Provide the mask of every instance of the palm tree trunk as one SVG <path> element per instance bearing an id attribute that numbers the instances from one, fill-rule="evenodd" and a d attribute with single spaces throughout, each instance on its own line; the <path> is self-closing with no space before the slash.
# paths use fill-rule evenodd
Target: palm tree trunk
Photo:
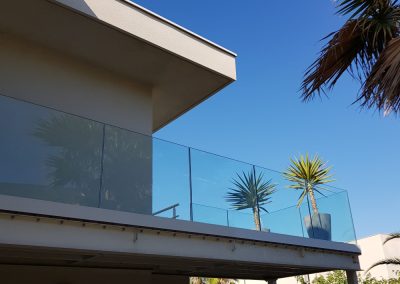
<path id="1" fill-rule="evenodd" d="M 310 198 L 313 211 L 314 214 L 318 214 L 318 210 L 316 201 L 313 189 L 311 188 L 309 188 L 308 191 Z"/>
<path id="2" fill-rule="evenodd" d="M 256 228 L 256 230 L 261 231 L 261 227 L 260 220 L 259 211 L 258 207 L 254 207 L 256 208 L 253 208 L 253 213 L 254 221 Z"/>

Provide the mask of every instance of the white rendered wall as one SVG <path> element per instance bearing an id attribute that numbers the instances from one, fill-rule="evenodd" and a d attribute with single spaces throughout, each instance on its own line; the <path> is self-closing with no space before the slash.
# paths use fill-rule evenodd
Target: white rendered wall
<path id="1" fill-rule="evenodd" d="M 150 87 L 141 85 L 97 67 L 34 44 L 30 42 L 17 39 L 4 34 L 0 33 L 0 94 L 21 99 L 67 112 L 109 124 L 146 134 L 151 135 L 152 131 L 152 100 Z"/>
<path id="2" fill-rule="evenodd" d="M 381 260 L 395 257 L 400 258 L 400 239 L 395 239 L 390 241 L 383 245 L 384 240 L 386 239 L 388 235 L 379 234 L 370 237 L 359 240 L 357 244 L 361 247 L 362 253 L 359 259 L 360 260 L 360 264 L 363 270 L 367 269 L 374 263 Z M 371 276 L 377 278 L 377 279 L 382 278 L 386 279 L 396 277 L 396 267 L 394 266 L 383 265 L 373 268 L 370 272 Z M 398 267 L 397 270 L 400 270 Z"/>

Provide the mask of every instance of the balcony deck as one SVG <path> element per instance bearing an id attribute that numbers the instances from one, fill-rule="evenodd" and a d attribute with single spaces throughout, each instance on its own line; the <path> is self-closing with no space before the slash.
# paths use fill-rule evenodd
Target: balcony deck
<path id="1" fill-rule="evenodd" d="M 94 208 L 7 196 L 0 196 L 0 224 L 2 231 L 0 238 L 0 262 L 12 265 L 34 265 L 124 269 L 149 270 L 154 273 L 190 276 L 219 277 L 266 280 L 339 269 L 350 270 L 359 270 L 358 256 L 361 251 L 354 245 L 350 244 L 313 239 L 200 223 Z"/>
<path id="2" fill-rule="evenodd" d="M 354 243 L 355 235 L 346 191 L 326 187 L 328 195 L 319 197 L 318 202 L 320 211 L 332 215 L 332 241 L 308 238 L 303 220 L 309 213 L 309 206 L 305 204 L 299 208 L 290 205 L 296 201 L 297 193 L 288 189 L 281 173 L 238 161 L 157 139 L 144 135 L 0 95 L 0 126 L 5 138 L 0 143 L 1 159 L 0 186 L 0 226 L 2 230 L 0 237 L 0 263 L 14 265 L 33 265 L 110 268 L 144 269 L 163 274 L 209 276 L 254 279 L 271 279 L 336 269 L 359 270 L 358 256 L 361 252 Z M 248 170 L 260 172 L 273 181 L 278 189 L 268 207 L 269 212 L 261 215 L 262 232 L 255 230 L 253 214 L 249 210 L 235 211 L 225 197 L 236 174 Z"/>

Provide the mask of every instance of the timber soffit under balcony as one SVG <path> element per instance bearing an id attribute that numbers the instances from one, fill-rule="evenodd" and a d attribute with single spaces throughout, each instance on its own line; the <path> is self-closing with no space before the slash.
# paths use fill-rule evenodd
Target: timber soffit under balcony
<path id="1" fill-rule="evenodd" d="M 236 79 L 235 54 L 169 21 L 129 1 L 121 0 L 109 0 L 105 1 L 89 0 L 16 0 L 3 2 L 0 11 L 0 32 L 5 31 L 71 55 L 116 73 L 153 88 L 153 131 L 157 130 L 209 97 Z"/>

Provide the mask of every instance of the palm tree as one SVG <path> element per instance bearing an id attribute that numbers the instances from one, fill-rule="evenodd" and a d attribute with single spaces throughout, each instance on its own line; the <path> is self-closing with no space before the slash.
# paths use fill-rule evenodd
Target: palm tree
<path id="1" fill-rule="evenodd" d="M 366 272 L 370 271 L 373 268 L 380 265 L 399 265 L 400 267 L 400 258 L 388 258 L 390 259 L 385 259 L 377 262 L 370 267 L 368 268 Z M 394 239 L 400 239 L 400 233 L 391 233 L 386 239 L 383 244 L 385 244 L 390 241 Z"/>
<path id="2" fill-rule="evenodd" d="M 275 191 L 276 184 L 272 184 L 272 180 L 264 181 L 264 176 L 261 172 L 258 176 L 254 170 L 248 173 L 242 172 L 242 175 L 237 174 L 237 178 L 232 181 L 234 188 L 230 188 L 230 191 L 227 195 L 226 200 L 231 203 L 233 208 L 237 210 L 241 210 L 251 208 L 253 213 L 254 221 L 257 230 L 261 231 L 260 216 L 260 210 L 263 210 L 265 212 L 269 212 L 263 207 L 267 204 L 271 202 L 270 197 Z"/>
<path id="3" fill-rule="evenodd" d="M 299 197 L 298 201 L 297 206 L 300 207 L 304 199 L 307 195 L 309 196 L 314 214 L 318 214 L 318 209 L 315 196 L 315 192 L 322 194 L 320 190 L 325 188 L 320 187 L 321 185 L 334 181 L 330 178 L 333 177 L 329 174 L 331 167 L 327 167 L 325 163 L 316 155 L 311 159 L 309 157 L 307 153 L 306 156 L 301 155 L 298 159 L 291 159 L 291 164 L 288 168 L 284 173 L 284 178 L 293 183 L 288 187 L 298 190 L 302 191 Z"/>
<path id="4" fill-rule="evenodd" d="M 400 110 L 400 76 L 398 76 L 400 69 L 400 6 L 397 0 L 338 0 L 337 13 L 349 17 L 341 29 L 326 36 L 324 40 L 328 39 L 328 43 L 322 49 L 319 56 L 307 69 L 301 87 L 303 101 L 308 101 L 326 91 L 331 89 L 346 70 L 355 78 L 359 79 L 361 83 L 361 89 L 356 100 L 362 107 L 375 108 L 386 113 L 391 112 L 398 114 Z"/>

